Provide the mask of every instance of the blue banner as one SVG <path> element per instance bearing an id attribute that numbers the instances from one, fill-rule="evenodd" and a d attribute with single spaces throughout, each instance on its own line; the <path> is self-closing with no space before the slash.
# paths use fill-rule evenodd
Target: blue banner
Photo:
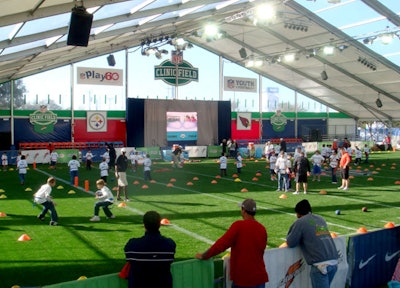
<path id="1" fill-rule="evenodd" d="M 349 270 L 347 282 L 350 288 L 384 287 L 389 282 L 391 278 L 400 255 L 400 227 L 397 227 L 389 229 L 385 229 L 373 232 L 351 236 L 348 242 L 348 256 Z"/>

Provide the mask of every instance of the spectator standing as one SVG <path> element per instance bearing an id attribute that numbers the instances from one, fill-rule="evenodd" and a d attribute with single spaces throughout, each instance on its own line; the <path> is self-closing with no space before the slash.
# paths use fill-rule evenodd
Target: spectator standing
<path id="1" fill-rule="evenodd" d="M 68 166 L 70 171 L 70 181 L 71 185 L 75 185 L 74 184 L 75 177 L 78 177 L 78 170 L 80 166 L 80 164 L 78 160 L 76 155 L 73 155 L 71 160 L 68 162 Z"/>
<path id="2" fill-rule="evenodd" d="M 332 143 L 332 150 L 336 152 L 337 154 L 338 152 L 338 139 L 334 139 Z"/>
<path id="3" fill-rule="evenodd" d="M 337 270 L 339 256 L 336 247 L 328 229 L 327 223 L 321 216 L 313 214 L 310 203 L 305 199 L 296 204 L 295 211 L 298 219 L 292 224 L 287 235 L 286 240 L 287 245 L 291 248 L 299 246 L 308 265 L 311 265 L 310 275 L 311 283 L 313 288 L 329 288 Z"/>
<path id="4" fill-rule="evenodd" d="M 126 155 L 126 148 L 122 148 L 121 151 L 121 155 L 118 156 L 115 166 L 115 175 L 117 179 L 118 183 L 117 198 L 118 202 L 122 200 L 120 196 L 121 192 L 123 192 L 125 199 L 126 202 L 130 201 L 128 198 L 127 191 L 128 183 L 126 175 L 126 171 L 128 167 L 128 159 Z M 111 164 L 111 159 L 110 162 Z"/>
<path id="5" fill-rule="evenodd" d="M 288 172 L 287 183 L 287 187 L 288 191 L 292 191 L 292 181 L 291 181 L 293 174 L 292 163 L 291 158 L 292 158 L 291 154 L 287 154 L 287 158 L 286 163 Z"/>
<path id="6" fill-rule="evenodd" d="M 111 191 L 106 185 L 106 184 L 103 179 L 100 179 L 96 181 L 96 186 L 98 190 L 96 191 L 95 196 L 98 201 L 95 203 L 94 210 L 94 216 L 89 221 L 96 222 L 100 221 L 99 212 L 100 208 L 102 208 L 107 218 L 107 219 L 111 219 L 115 218 L 115 215 L 113 215 L 109 208 L 110 205 L 112 205 L 114 200 L 113 195 Z"/>
<path id="7" fill-rule="evenodd" d="M 109 149 L 107 145 L 105 153 L 101 156 L 106 159 L 106 163 L 107 163 L 109 167 L 110 165 L 110 160 Z"/>
<path id="8" fill-rule="evenodd" d="M 221 155 L 219 159 L 220 171 L 220 176 L 227 176 L 227 156 L 226 158 L 225 153 L 221 153 Z"/>
<path id="9" fill-rule="evenodd" d="M 113 166 L 114 167 L 116 159 L 116 151 L 114 147 L 113 143 L 109 143 L 108 145 L 109 149 L 109 155 L 110 159 L 109 164 L 110 170 Z"/>
<path id="10" fill-rule="evenodd" d="M 323 156 L 321 155 L 319 150 L 316 150 L 314 155 L 312 155 L 310 159 L 313 165 L 313 177 L 312 181 L 316 181 L 314 180 L 320 181 L 320 178 L 322 170 L 321 168 L 322 164 L 324 161 L 325 160 Z"/>
<path id="11" fill-rule="evenodd" d="M 43 206 L 43 210 L 42 211 L 37 217 L 39 220 L 44 221 L 45 216 L 48 211 L 50 211 L 51 220 L 50 223 L 51 226 L 55 226 L 58 225 L 58 216 L 57 212 L 55 208 L 55 201 L 54 203 L 52 196 L 51 198 L 52 187 L 54 187 L 56 183 L 56 181 L 54 177 L 49 177 L 46 184 L 42 185 L 38 191 L 34 194 L 34 202 Z"/>
<path id="12" fill-rule="evenodd" d="M 7 171 L 8 163 L 8 157 L 6 152 L 3 152 L 2 156 L 1 156 L 3 171 Z"/>
<path id="13" fill-rule="evenodd" d="M 55 169 L 56 169 L 56 165 L 58 161 L 59 156 L 57 152 L 54 149 L 50 154 L 50 168 Z"/>
<path id="14" fill-rule="evenodd" d="M 330 154 L 330 150 L 329 152 L 330 149 L 324 144 L 323 143 L 321 151 L 321 155 L 324 159 L 325 164 L 329 158 Z"/>
<path id="15" fill-rule="evenodd" d="M 237 152 L 236 162 L 237 172 L 239 174 L 241 173 L 241 169 L 243 165 L 242 163 L 243 159 L 240 153 L 241 152 Z"/>
<path id="16" fill-rule="evenodd" d="M 362 156 L 362 152 L 357 145 L 356 147 L 355 145 L 355 159 L 354 164 L 356 165 L 360 165 L 361 163 Z"/>
<path id="17" fill-rule="evenodd" d="M 233 282 L 231 287 L 242 287 L 263 288 L 268 281 L 268 277 L 263 258 L 267 243 L 267 232 L 264 226 L 255 219 L 256 209 L 256 202 L 252 199 L 247 199 L 240 203 L 242 220 L 235 221 L 229 228 L 222 237 L 221 237 L 205 252 L 196 254 L 195 258 L 204 260 L 208 259 L 225 251 L 226 249 L 231 248 L 230 267 L 230 278 Z"/>
<path id="18" fill-rule="evenodd" d="M 103 158 L 101 163 L 99 164 L 100 176 L 102 180 L 106 183 L 107 183 L 107 179 L 109 174 L 109 167 L 106 161 L 106 158 Z"/>
<path id="19" fill-rule="evenodd" d="M 365 160 L 364 163 L 367 163 L 365 164 L 369 163 L 369 159 L 370 149 L 368 146 L 368 144 L 366 144 L 364 145 L 364 149 L 363 151 L 365 156 Z"/>
<path id="20" fill-rule="evenodd" d="M 299 157 L 295 160 L 294 165 L 294 170 L 296 177 L 296 191 L 292 193 L 295 194 L 300 194 L 301 183 L 302 184 L 304 192 L 304 194 L 307 194 L 308 182 L 308 177 L 310 174 L 310 163 L 308 159 L 305 156 L 304 152 L 301 152 Z"/>
<path id="21" fill-rule="evenodd" d="M 143 163 L 144 169 L 144 180 L 146 181 L 150 181 L 152 180 L 151 173 L 152 160 L 150 159 L 150 155 L 148 154 L 146 154 L 146 158 L 145 158 Z"/>
<path id="22" fill-rule="evenodd" d="M 280 138 L 280 151 L 288 152 L 287 151 L 287 146 L 285 140 L 282 138 Z"/>
<path id="23" fill-rule="evenodd" d="M 270 168 L 270 177 L 271 181 L 273 181 L 277 180 L 276 175 L 275 169 L 275 165 L 277 160 L 277 155 L 276 157 L 275 151 L 272 151 L 268 160 Z"/>
<path id="24" fill-rule="evenodd" d="M 331 176 L 332 184 L 337 184 L 337 175 L 336 175 L 339 159 L 335 151 L 333 151 L 329 159 L 329 163 L 331 170 Z"/>
<path id="25" fill-rule="evenodd" d="M 132 172 L 136 172 L 137 171 L 139 156 L 137 151 L 132 151 L 130 154 L 130 158 L 131 162 Z"/>
<path id="26" fill-rule="evenodd" d="M 226 155 L 227 149 L 227 140 L 225 139 L 223 139 L 220 145 L 222 148 L 222 153 L 225 153 Z"/>
<path id="27" fill-rule="evenodd" d="M 144 236 L 137 238 L 131 238 L 126 244 L 124 248 L 126 260 L 131 263 L 128 279 L 128 288 L 156 288 L 160 287 L 165 288 L 173 288 L 173 281 L 170 267 L 173 262 L 176 249 L 176 244 L 172 239 L 162 236 L 159 230 L 160 227 L 161 217 L 156 211 L 147 211 L 143 217 L 143 222 L 145 230 Z"/>
<path id="28" fill-rule="evenodd" d="M 288 171 L 287 162 L 287 158 L 285 157 L 285 153 L 282 149 L 279 153 L 278 158 L 276 161 L 275 168 L 275 173 L 277 173 L 278 177 L 278 189 L 275 191 L 283 191 L 287 192 L 288 190 L 287 183 Z"/>
<path id="29" fill-rule="evenodd" d="M 23 155 L 22 154 L 20 162 L 19 160 L 17 164 L 17 168 L 19 172 L 20 185 L 24 185 L 25 181 L 25 177 L 27 173 L 28 163 L 27 163 L 25 155 Z"/>
<path id="30" fill-rule="evenodd" d="M 182 146 L 177 146 L 172 153 L 173 165 L 174 168 L 182 168 L 181 163 L 181 158 L 180 158 L 183 151 L 182 148 Z"/>
<path id="31" fill-rule="evenodd" d="M 92 162 L 93 157 L 94 157 L 91 151 L 92 150 L 88 150 L 86 154 L 85 153 L 86 163 L 86 170 L 91 170 Z"/>
<path id="32" fill-rule="evenodd" d="M 341 186 L 337 189 L 348 190 L 349 186 L 349 172 L 351 160 L 351 158 L 347 151 L 345 147 L 341 147 L 340 149 L 341 153 L 341 157 L 340 160 L 339 165 L 341 172 L 341 177 L 342 179 Z"/>

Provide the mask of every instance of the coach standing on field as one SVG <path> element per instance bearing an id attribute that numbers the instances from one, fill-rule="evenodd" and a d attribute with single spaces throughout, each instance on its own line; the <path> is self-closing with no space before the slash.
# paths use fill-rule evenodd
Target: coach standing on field
<path id="1" fill-rule="evenodd" d="M 128 159 L 126 155 L 126 148 L 122 148 L 121 151 L 121 155 L 118 156 L 115 166 L 115 175 L 117 179 L 118 183 L 117 200 L 120 201 L 122 200 L 120 196 L 121 191 L 123 191 L 125 199 L 126 202 L 131 201 L 128 199 L 127 192 L 128 182 L 127 180 L 126 171 L 128 167 Z"/>

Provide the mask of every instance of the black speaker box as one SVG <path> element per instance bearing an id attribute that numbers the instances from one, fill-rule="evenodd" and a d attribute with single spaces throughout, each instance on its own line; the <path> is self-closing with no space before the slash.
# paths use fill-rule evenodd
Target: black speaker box
<path id="1" fill-rule="evenodd" d="M 244 59 L 245 58 L 247 57 L 247 53 L 245 48 L 243 46 L 239 51 L 240 57 Z"/>
<path id="2" fill-rule="evenodd" d="M 322 81 L 323 80 L 327 80 L 328 79 L 328 75 L 327 75 L 326 71 L 322 71 L 321 74 Z"/>
<path id="3" fill-rule="evenodd" d="M 115 66 L 116 62 L 114 57 L 111 53 L 107 58 L 108 65 L 111 66 Z"/>
<path id="4" fill-rule="evenodd" d="M 93 15 L 87 12 L 83 6 L 75 7 L 72 9 L 69 30 L 67 40 L 67 45 L 78 46 L 83 46 L 87 47 L 90 35 L 90 32 L 93 20 Z"/>
<path id="5" fill-rule="evenodd" d="M 383 106 L 382 101 L 378 98 L 376 101 L 376 105 L 379 109 L 380 108 Z"/>

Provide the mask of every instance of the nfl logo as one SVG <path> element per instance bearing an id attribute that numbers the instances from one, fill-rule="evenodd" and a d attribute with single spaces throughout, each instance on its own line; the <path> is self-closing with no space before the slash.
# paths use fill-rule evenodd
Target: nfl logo
<path id="1" fill-rule="evenodd" d="M 183 63 L 183 51 L 181 51 L 173 50 L 175 51 L 171 51 L 171 62 L 174 64 L 180 65 L 179 64 Z"/>

